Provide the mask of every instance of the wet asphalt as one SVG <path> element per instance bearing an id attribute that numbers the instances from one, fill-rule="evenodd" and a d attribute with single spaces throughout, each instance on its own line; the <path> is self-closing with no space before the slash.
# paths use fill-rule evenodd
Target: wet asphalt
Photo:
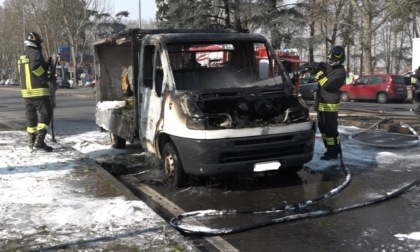
<path id="1" fill-rule="evenodd" d="M 365 207 L 316 218 L 307 218 L 260 227 L 248 231 L 220 236 L 239 251 L 418 251 L 420 247 L 420 240 L 400 239 L 399 234 L 408 234 L 420 231 L 420 187 L 414 187 L 396 198 Z M 146 185 L 177 206 L 185 212 L 209 209 L 247 211 L 256 211 L 280 208 L 286 204 L 301 202 L 316 198 L 339 186 L 345 180 L 345 171 L 338 162 L 325 162 L 325 167 L 315 167 L 310 162 L 297 174 L 285 176 L 275 173 L 244 176 L 218 177 L 191 180 L 193 186 L 182 189 L 169 188 L 159 180 L 159 173 L 148 165 L 142 174 L 121 176 L 120 179 L 135 185 Z M 404 186 L 420 177 L 418 166 L 419 155 L 407 155 L 407 152 L 420 154 L 420 146 L 385 150 L 405 158 L 399 159 L 395 162 L 376 162 L 374 157 L 380 155 L 384 150 L 369 146 L 364 146 L 346 137 L 342 141 L 343 148 L 361 148 L 373 158 L 366 157 L 359 159 L 346 159 L 344 153 L 344 161 L 351 174 L 351 183 L 336 196 L 304 210 L 265 214 L 249 214 L 221 216 L 197 219 L 206 226 L 214 228 L 228 228 L 252 225 L 265 222 L 292 214 L 321 210 L 338 209 L 372 200 L 386 195 Z M 161 210 L 167 221 L 174 216 Z M 403 137 L 399 140 L 413 141 L 412 137 Z M 382 137 L 387 137 L 387 133 L 383 133 Z M 199 242 L 199 238 L 192 236 Z"/>

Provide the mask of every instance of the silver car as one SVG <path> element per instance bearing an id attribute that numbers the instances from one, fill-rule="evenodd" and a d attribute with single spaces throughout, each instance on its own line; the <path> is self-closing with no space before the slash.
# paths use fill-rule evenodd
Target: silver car
<path id="1" fill-rule="evenodd" d="M 315 100 L 316 98 L 317 89 L 318 83 L 315 77 L 311 76 L 307 76 L 309 77 L 303 77 L 301 80 L 300 86 L 299 87 L 299 91 L 303 98 L 307 100 Z"/>
<path id="2" fill-rule="evenodd" d="M 5 85 L 19 86 L 20 84 L 18 80 L 16 79 L 8 79 L 7 81 L 6 79 Z"/>

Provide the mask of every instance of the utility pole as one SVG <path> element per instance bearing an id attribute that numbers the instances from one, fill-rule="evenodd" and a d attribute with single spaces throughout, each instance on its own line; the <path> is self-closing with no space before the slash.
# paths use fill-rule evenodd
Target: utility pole
<path id="1" fill-rule="evenodd" d="M 25 15 L 25 1 L 22 1 L 22 21 L 23 25 L 22 23 L 23 27 L 23 40 L 24 42 L 26 38 L 25 29 L 25 24 L 26 20 Z M 24 50 L 25 49 L 25 45 L 23 45 Z"/>
<path id="2" fill-rule="evenodd" d="M 141 30 L 141 0 L 139 0 L 139 27 Z"/>

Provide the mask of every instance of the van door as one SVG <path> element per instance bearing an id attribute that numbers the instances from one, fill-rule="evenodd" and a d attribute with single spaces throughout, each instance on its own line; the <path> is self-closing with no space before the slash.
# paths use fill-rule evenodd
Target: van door
<path id="1" fill-rule="evenodd" d="M 156 154 L 155 141 L 159 126 L 159 122 L 162 117 L 162 103 L 163 101 L 162 96 L 163 88 L 162 84 L 163 78 L 163 71 L 161 61 L 161 53 L 160 53 L 157 45 L 145 45 L 142 51 L 140 59 L 140 72 L 139 80 L 140 86 L 139 91 L 142 98 L 139 102 L 140 119 L 139 128 L 139 135 L 144 149 Z"/>

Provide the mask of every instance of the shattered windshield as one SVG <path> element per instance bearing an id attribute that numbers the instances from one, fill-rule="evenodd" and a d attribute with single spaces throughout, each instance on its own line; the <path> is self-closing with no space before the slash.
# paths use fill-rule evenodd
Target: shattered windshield
<path id="1" fill-rule="evenodd" d="M 268 49 L 264 43 L 256 43 L 252 41 L 232 41 L 231 43 L 203 44 L 169 44 L 167 47 L 173 75 L 177 90 L 198 90 L 196 91 L 219 89 L 253 87 L 267 87 L 284 84 L 289 81 L 283 68 Z"/>

